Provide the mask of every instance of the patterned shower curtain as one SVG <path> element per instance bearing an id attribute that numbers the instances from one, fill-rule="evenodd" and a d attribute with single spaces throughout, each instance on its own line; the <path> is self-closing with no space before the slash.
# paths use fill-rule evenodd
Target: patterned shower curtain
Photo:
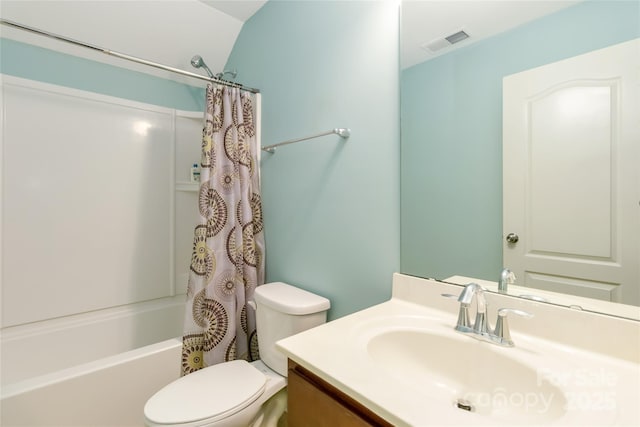
<path id="1" fill-rule="evenodd" d="M 207 86 L 206 93 L 206 108 L 202 142 L 199 202 L 200 220 L 194 231 L 194 241 L 189 276 L 183 340 L 181 371 L 184 376 L 203 367 L 235 359 L 255 360 L 259 359 L 254 310 L 245 303 L 253 298 L 255 287 L 264 283 L 264 239 L 259 181 L 253 95 L 235 88 Z"/>

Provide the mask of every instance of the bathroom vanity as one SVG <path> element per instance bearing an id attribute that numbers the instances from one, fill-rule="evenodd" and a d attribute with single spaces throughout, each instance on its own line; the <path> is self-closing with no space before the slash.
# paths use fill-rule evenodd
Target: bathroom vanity
<path id="1" fill-rule="evenodd" d="M 514 346 L 502 346 L 454 331 L 460 306 L 456 298 L 445 298 L 442 294 L 459 295 L 464 287 L 395 273 L 392 298 L 388 301 L 280 341 L 276 346 L 289 357 L 289 426 L 338 425 L 346 426 L 513 425 L 640 425 L 640 412 L 636 404 L 640 399 L 640 322 L 511 297 L 490 292 L 486 292 L 486 312 L 490 328 L 495 326 L 497 309 L 508 308 L 533 314 L 532 318 L 509 315 L 509 327 Z M 475 301 L 468 306 L 470 320 L 475 318 Z"/>
<path id="2" fill-rule="evenodd" d="M 352 427 L 365 426 L 392 426 L 392 425 L 351 397 L 295 362 L 289 359 L 288 370 L 288 426 L 303 426 L 307 427 L 332 426 Z"/>

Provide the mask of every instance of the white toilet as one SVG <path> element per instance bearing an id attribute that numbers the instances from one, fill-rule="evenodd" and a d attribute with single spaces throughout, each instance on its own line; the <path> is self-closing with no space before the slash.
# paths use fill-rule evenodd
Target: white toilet
<path id="1" fill-rule="evenodd" d="M 286 409 L 286 394 L 287 358 L 274 347 L 277 341 L 326 322 L 326 313 L 330 306 L 328 299 L 277 281 L 257 287 L 254 294 L 259 347 L 261 360 L 249 363 L 243 360 L 232 361 L 208 367 L 180 378 L 161 389 L 148 400 L 144 408 L 146 426 L 210 426 L 219 427 L 276 426 L 278 420 Z"/>

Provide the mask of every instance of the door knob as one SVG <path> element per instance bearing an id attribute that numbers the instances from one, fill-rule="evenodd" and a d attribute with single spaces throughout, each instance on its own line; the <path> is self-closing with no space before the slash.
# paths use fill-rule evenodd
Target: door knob
<path id="1" fill-rule="evenodd" d="M 518 242 L 519 238 L 519 237 L 517 234 L 513 233 L 509 233 L 506 237 L 506 241 L 509 243 L 514 244 Z"/>

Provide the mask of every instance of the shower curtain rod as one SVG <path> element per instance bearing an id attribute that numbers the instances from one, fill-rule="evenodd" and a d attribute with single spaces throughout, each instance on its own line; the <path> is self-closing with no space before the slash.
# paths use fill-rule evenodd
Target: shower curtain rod
<path id="1" fill-rule="evenodd" d="M 262 150 L 270 153 L 274 153 L 276 148 L 280 146 L 294 143 L 311 139 L 327 135 L 333 134 L 337 134 L 343 139 L 349 138 L 351 132 L 349 128 L 335 128 L 331 130 L 321 133 L 314 135 L 301 138 L 284 141 L 279 143 L 267 146 L 262 147 Z"/>
<path id="2" fill-rule="evenodd" d="M 0 19 L 0 23 L 6 25 L 22 30 L 47 37 L 90 49 L 96 51 L 112 56 L 130 61 L 164 70 L 194 78 L 241 89 L 254 93 L 260 93 L 259 89 L 247 87 L 241 84 L 215 78 L 211 78 L 187 71 L 136 57 L 83 42 L 25 25 L 12 21 L 4 19 Z"/>

